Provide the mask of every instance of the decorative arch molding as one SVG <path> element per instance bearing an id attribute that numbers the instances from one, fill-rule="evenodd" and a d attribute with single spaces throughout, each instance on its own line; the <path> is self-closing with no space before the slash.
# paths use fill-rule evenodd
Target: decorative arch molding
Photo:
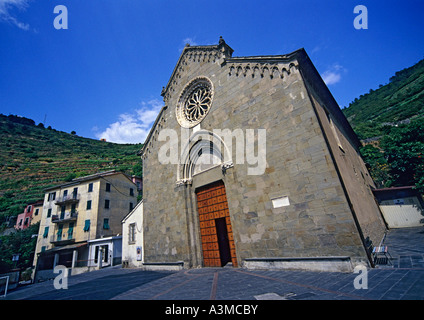
<path id="1" fill-rule="evenodd" d="M 269 62 L 249 62 L 242 61 L 238 62 L 228 62 L 229 76 L 242 77 L 250 77 L 254 78 L 258 77 L 263 78 L 278 79 L 282 79 L 286 76 L 290 75 L 294 71 L 298 69 L 298 65 L 293 62 L 285 64 Z"/>
<path id="2" fill-rule="evenodd" d="M 177 186 L 191 184 L 194 175 L 201 173 L 215 167 L 220 166 L 223 171 L 233 167 L 232 155 L 230 150 L 221 137 L 210 131 L 200 129 L 192 134 L 186 144 L 182 148 L 181 159 L 177 169 Z"/>

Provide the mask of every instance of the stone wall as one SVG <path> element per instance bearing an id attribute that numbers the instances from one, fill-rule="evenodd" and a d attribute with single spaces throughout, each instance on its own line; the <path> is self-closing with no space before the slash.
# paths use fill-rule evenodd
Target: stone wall
<path id="1" fill-rule="evenodd" d="M 338 106 L 325 86 L 310 72 L 305 71 L 304 74 L 305 83 L 312 102 L 322 130 L 325 135 L 328 147 L 334 162 L 348 201 L 351 207 L 352 213 L 356 221 L 358 232 L 364 240 L 368 238 L 377 246 L 382 240 L 386 230 L 386 226 L 377 202 L 374 197 L 371 189 L 375 189 L 375 185 L 361 157 L 359 150 L 360 143 Z"/>

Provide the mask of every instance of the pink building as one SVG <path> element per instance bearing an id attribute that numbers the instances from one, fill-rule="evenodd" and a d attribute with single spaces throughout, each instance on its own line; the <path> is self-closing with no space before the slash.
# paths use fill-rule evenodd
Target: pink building
<path id="1" fill-rule="evenodd" d="M 134 175 L 131 178 L 133 183 L 136 184 L 137 188 L 137 190 L 140 194 L 143 188 L 143 182 L 142 178 Z"/>
<path id="2" fill-rule="evenodd" d="M 39 200 L 39 201 L 29 204 L 25 207 L 24 212 L 18 215 L 17 218 L 16 222 L 15 229 L 22 230 L 23 230 L 29 227 L 30 225 L 35 223 L 39 221 L 41 217 L 42 210 L 43 204 L 43 200 Z"/>

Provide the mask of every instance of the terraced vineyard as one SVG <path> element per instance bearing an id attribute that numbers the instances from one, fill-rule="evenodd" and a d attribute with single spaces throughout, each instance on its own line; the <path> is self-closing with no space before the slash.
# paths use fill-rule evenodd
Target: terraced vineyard
<path id="1" fill-rule="evenodd" d="M 0 224 L 5 221 L 7 216 L 15 216 L 23 211 L 25 205 L 30 202 L 42 199 L 45 188 L 65 182 L 77 177 L 113 169 L 136 175 L 141 175 L 141 161 L 137 153 L 141 148 L 142 144 L 117 144 L 85 138 L 52 129 L 47 129 L 40 125 L 36 126 L 34 122 L 30 119 L 14 116 L 8 116 L 0 115 Z"/>

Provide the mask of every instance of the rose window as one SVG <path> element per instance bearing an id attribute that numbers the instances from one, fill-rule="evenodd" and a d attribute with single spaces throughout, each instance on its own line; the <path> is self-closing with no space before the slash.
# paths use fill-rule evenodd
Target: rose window
<path id="1" fill-rule="evenodd" d="M 213 89 L 212 84 L 207 78 L 199 77 L 190 82 L 184 89 L 181 94 L 176 110 L 177 119 L 181 126 L 188 128 L 195 126 L 203 120 L 209 111 L 211 107 L 213 96 Z"/>

